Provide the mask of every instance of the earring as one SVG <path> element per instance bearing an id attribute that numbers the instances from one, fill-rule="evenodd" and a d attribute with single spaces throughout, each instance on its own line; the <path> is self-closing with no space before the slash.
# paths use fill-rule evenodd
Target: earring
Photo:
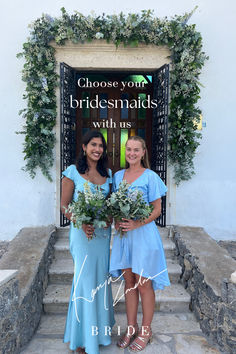
<path id="1" fill-rule="evenodd" d="M 141 160 L 144 160 L 144 156 L 142 156 Z"/>
<path id="2" fill-rule="evenodd" d="M 86 155 L 86 151 L 84 149 L 83 154 L 85 157 Z"/>

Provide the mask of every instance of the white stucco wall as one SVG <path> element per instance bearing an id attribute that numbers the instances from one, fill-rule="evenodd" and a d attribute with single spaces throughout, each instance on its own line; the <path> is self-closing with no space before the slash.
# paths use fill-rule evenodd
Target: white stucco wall
<path id="1" fill-rule="evenodd" d="M 196 24 L 198 30 L 202 33 L 204 44 L 204 49 L 210 57 L 203 70 L 201 81 L 205 86 L 202 90 L 199 105 L 203 111 L 203 120 L 207 123 L 203 131 L 203 138 L 195 160 L 196 174 L 192 180 L 185 182 L 179 187 L 175 189 L 173 185 L 169 185 L 171 206 L 169 210 L 170 222 L 176 224 L 198 226 L 202 226 L 215 238 L 225 239 L 236 238 L 236 220 L 235 216 L 236 206 L 236 168 L 235 159 L 236 145 L 235 132 L 236 128 L 233 97 L 235 97 L 234 89 L 236 49 L 234 23 L 235 23 L 236 3 L 232 0 L 224 2 L 217 2 L 210 0 L 181 0 L 177 1 L 169 0 L 148 0 L 144 2 L 139 0 L 113 1 L 107 0 L 79 2 L 75 0 L 42 0 L 38 2 L 27 0 L 19 2 L 10 1 L 2 3 L 0 18 L 2 54 L 0 58 L 1 64 L 1 120 L 0 141 L 1 153 L 0 162 L 1 170 L 0 181 L 1 185 L 0 222 L 0 240 L 11 240 L 22 227 L 29 226 L 45 225 L 56 222 L 56 198 L 55 167 L 52 171 L 54 182 L 50 184 L 39 172 L 33 181 L 21 168 L 24 164 L 22 151 L 23 136 L 14 134 L 16 130 L 20 130 L 24 122 L 17 112 L 24 107 L 25 103 L 22 98 L 24 91 L 24 84 L 21 80 L 21 71 L 24 61 L 16 59 L 16 53 L 20 52 L 29 32 L 27 25 L 43 13 L 47 13 L 53 16 L 60 16 L 60 7 L 64 6 L 70 14 L 74 9 L 86 14 L 93 10 L 98 13 L 140 12 L 144 7 L 154 9 L 157 16 L 164 17 L 191 11 L 197 4 L 199 8 L 188 22 Z"/>

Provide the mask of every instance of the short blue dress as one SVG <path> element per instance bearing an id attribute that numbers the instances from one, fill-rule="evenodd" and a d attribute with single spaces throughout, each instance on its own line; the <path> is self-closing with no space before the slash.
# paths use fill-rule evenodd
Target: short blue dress
<path id="1" fill-rule="evenodd" d="M 109 275 L 110 241 L 111 229 L 95 229 L 96 235 L 92 240 L 88 240 L 83 230 L 75 228 L 71 222 L 69 235 L 70 251 L 72 255 L 74 263 L 74 274 L 65 329 L 64 338 L 65 343 L 70 342 L 70 349 L 74 350 L 78 347 L 84 347 L 87 354 L 99 354 L 99 345 L 107 345 L 111 344 L 111 338 L 109 334 L 109 327 L 112 328 L 114 324 L 113 303 Z M 78 191 L 83 191 L 85 180 L 79 173 L 75 165 L 70 165 L 62 174 L 73 181 L 75 187 L 73 196 L 73 200 L 76 200 Z M 105 197 L 109 192 L 109 185 L 112 181 L 111 171 L 109 169 L 109 177 L 101 187 Z M 95 185 L 89 182 L 91 189 L 95 189 Z"/>
<path id="2" fill-rule="evenodd" d="M 154 290 L 161 289 L 170 285 L 164 251 L 160 235 L 157 227 L 154 221 L 153 221 L 129 232 L 121 238 L 117 232 L 115 235 L 113 241 L 112 251 L 110 265 L 110 272 L 113 277 L 121 276 L 123 269 L 131 268 L 133 273 L 135 273 L 143 277 L 151 279 L 153 288 Z M 131 185 L 132 189 L 137 188 L 142 191 L 144 200 L 148 203 L 155 201 L 165 195 L 167 188 L 159 176 L 153 171 L 149 169 L 146 169 L 141 176 L 136 179 Z M 113 178 L 113 190 L 117 191 L 122 180 L 123 180 L 125 170 L 123 169 L 116 173 Z"/>

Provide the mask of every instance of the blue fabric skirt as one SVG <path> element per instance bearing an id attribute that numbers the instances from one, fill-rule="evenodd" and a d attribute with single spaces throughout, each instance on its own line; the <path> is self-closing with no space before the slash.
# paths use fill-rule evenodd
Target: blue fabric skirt
<path id="1" fill-rule="evenodd" d="M 155 222 L 154 221 L 129 232 L 121 238 L 117 232 L 114 237 L 110 265 L 110 272 L 112 276 L 117 277 L 122 275 L 122 269 L 131 268 L 133 273 L 135 273 L 141 276 L 152 280 L 152 285 L 154 290 L 161 289 L 170 285 L 167 268 L 166 261 L 161 238 Z"/>
<path id="2" fill-rule="evenodd" d="M 74 263 L 74 274 L 67 317 L 65 328 L 64 339 L 65 343 L 70 342 L 70 349 L 74 350 L 78 347 L 84 347 L 87 354 L 99 354 L 99 345 L 107 345 L 111 344 L 111 338 L 109 334 L 109 329 L 114 325 L 113 304 L 111 289 L 111 285 L 109 282 L 109 266 L 110 244 L 110 229 L 95 229 L 96 237 L 89 241 L 83 231 L 78 229 L 71 225 L 70 230 L 70 249 Z"/>

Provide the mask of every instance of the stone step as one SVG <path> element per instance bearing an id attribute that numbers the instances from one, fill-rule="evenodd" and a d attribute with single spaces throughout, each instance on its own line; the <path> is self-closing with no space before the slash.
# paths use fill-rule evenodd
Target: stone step
<path id="1" fill-rule="evenodd" d="M 64 227 L 59 227 L 57 228 L 57 232 L 58 238 L 64 238 L 68 239 L 69 233 L 69 231 L 70 227 L 68 226 Z"/>
<path id="2" fill-rule="evenodd" d="M 69 226 L 65 227 L 61 227 L 57 228 L 57 232 L 58 238 L 64 238 L 68 239 L 69 237 Z M 168 238 L 170 230 L 169 227 L 163 227 L 165 228 L 159 227 L 158 228 L 159 232 L 162 238 Z"/>
<path id="3" fill-rule="evenodd" d="M 58 259 L 54 260 L 49 270 L 49 282 L 52 284 L 71 284 L 73 279 L 73 275 L 74 269 L 73 262 L 72 258 L 65 259 L 61 258 L 63 259 Z M 168 272 L 171 284 L 172 283 L 176 283 L 179 281 L 181 273 L 181 267 L 180 265 L 176 263 L 176 261 L 169 259 L 167 259 L 167 264 Z"/>
<path id="4" fill-rule="evenodd" d="M 155 312 L 154 315 L 152 325 L 152 329 L 154 333 L 166 334 L 179 333 L 201 333 L 199 324 L 196 320 L 194 315 L 192 312 L 188 311 L 189 312 L 179 313 Z M 64 314 L 42 314 L 41 320 L 36 334 L 37 337 L 48 338 L 63 338 L 64 331 L 66 318 L 66 313 Z M 117 313 L 115 316 L 116 323 L 114 327 L 112 332 L 117 335 L 117 326 L 121 326 L 120 327 L 121 334 L 126 328 L 126 315 L 122 313 Z M 141 313 L 138 313 L 138 320 L 140 326 L 142 317 Z"/>
<path id="5" fill-rule="evenodd" d="M 204 354 L 209 353 L 220 354 L 220 352 L 208 344 L 202 333 L 198 324 L 192 313 L 167 313 L 155 312 L 152 323 L 153 341 L 143 352 L 153 354 L 174 354 L 178 353 L 186 354 L 191 353 Z M 67 354 L 72 353 L 68 344 L 63 343 L 63 339 L 66 317 L 66 315 L 51 315 L 47 314 L 42 316 L 38 329 L 36 333 L 30 342 L 21 352 L 21 354 Z M 115 316 L 116 323 L 113 328 L 112 333 L 112 343 L 109 347 L 100 346 L 99 350 L 101 354 L 108 354 L 128 353 L 128 350 L 120 350 L 115 344 L 120 337 L 120 333 L 124 332 L 126 328 L 126 314 L 117 313 Z M 138 322 L 141 326 L 142 317 L 141 314 L 138 314 Z"/>
<path id="6" fill-rule="evenodd" d="M 189 307 L 190 300 L 190 296 L 183 287 L 182 285 L 178 284 L 174 284 L 162 290 L 158 290 L 155 292 L 156 298 L 156 302 L 155 311 L 168 312 L 184 312 L 188 311 Z M 44 312 L 50 314 L 62 314 L 67 312 L 69 299 L 70 297 L 71 285 L 63 284 L 50 284 L 47 289 L 43 300 Z M 112 283 L 112 289 L 115 312 L 119 313 L 121 312 L 125 312 L 125 308 L 124 289 L 122 284 Z M 139 312 L 141 312 L 141 304 L 139 304 Z"/>
<path id="7" fill-rule="evenodd" d="M 55 251 L 55 258 L 58 259 L 67 258 L 71 258 L 71 256 L 69 248 L 69 240 L 65 238 L 59 238 L 54 247 Z M 175 254 L 176 248 L 174 242 L 169 239 L 165 238 L 163 240 L 163 246 L 165 253 L 166 258 L 170 258 L 173 259 L 175 258 Z M 112 250 L 112 245 L 111 248 Z"/>

